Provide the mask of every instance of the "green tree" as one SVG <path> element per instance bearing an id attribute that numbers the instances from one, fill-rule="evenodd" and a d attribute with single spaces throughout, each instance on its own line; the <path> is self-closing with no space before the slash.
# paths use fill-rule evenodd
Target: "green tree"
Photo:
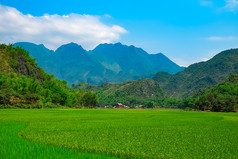
<path id="1" fill-rule="evenodd" d="M 97 95 L 94 93 L 90 92 L 86 92 L 83 97 L 82 100 L 83 106 L 86 107 L 90 107 L 88 108 L 95 107 L 98 101 Z"/>
<path id="2" fill-rule="evenodd" d="M 157 107 L 157 103 L 153 101 L 146 101 L 146 102 L 143 107 L 146 108 L 156 108 Z"/>

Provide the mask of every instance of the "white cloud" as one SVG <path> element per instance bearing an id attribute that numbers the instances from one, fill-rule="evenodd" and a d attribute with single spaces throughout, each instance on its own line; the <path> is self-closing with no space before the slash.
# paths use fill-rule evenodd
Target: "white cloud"
<path id="1" fill-rule="evenodd" d="M 46 14 L 42 16 L 33 16 L 29 14 L 25 15 L 20 12 L 16 9 L 11 7 L 0 5 L 0 43 L 12 43 L 16 42 L 23 41 L 33 42 L 38 44 L 42 43 L 47 47 L 51 49 L 55 49 L 61 45 L 67 43 L 71 42 L 75 42 L 81 45 L 86 49 L 91 49 L 100 43 L 110 43 L 119 40 L 121 34 L 128 33 L 125 29 L 117 25 L 110 26 L 102 23 L 99 16 L 83 15 L 76 14 L 72 13 L 68 15 L 61 16 L 56 14 L 54 15 L 50 15 Z"/>
<path id="2" fill-rule="evenodd" d="M 229 41 L 238 40 L 238 38 L 233 36 L 222 37 L 216 36 L 213 36 L 206 38 L 207 40 L 214 41 Z"/>
<path id="3" fill-rule="evenodd" d="M 209 6 L 210 7 L 214 5 L 212 1 L 206 0 L 200 0 L 200 5 L 203 6 Z"/>
<path id="4" fill-rule="evenodd" d="M 238 9 L 238 0 L 225 0 L 226 5 L 225 6 L 224 8 L 229 11 L 234 12 L 236 12 Z"/>
<path id="5" fill-rule="evenodd" d="M 104 17 L 109 18 L 113 17 L 112 16 L 108 14 L 104 14 Z"/>

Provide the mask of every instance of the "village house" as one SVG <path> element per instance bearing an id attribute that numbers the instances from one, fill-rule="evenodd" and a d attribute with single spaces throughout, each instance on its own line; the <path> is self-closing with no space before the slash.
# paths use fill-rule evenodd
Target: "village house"
<path id="1" fill-rule="evenodd" d="M 116 108 L 120 108 L 119 109 L 123 108 L 123 105 L 121 103 L 117 103 Z"/>

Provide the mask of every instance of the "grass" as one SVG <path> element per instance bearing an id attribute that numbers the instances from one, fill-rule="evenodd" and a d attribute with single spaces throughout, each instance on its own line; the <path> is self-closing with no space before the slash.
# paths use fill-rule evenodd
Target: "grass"
<path id="1" fill-rule="evenodd" d="M 174 110 L 134 110 L 94 109 L 90 110 L 86 109 L 62 109 L 30 110 L 21 110 L 0 110 L 0 157 L 6 158 L 11 154 L 22 155 L 25 159 L 24 154 L 40 154 L 49 156 L 44 158 L 59 158 L 56 156 L 62 156 L 62 158 L 76 158 L 80 156 L 83 158 L 110 158 L 105 154 L 127 158 L 222 158 L 238 158 L 238 113 L 189 112 Z M 12 141 L 17 142 L 18 146 L 12 147 Z M 29 152 L 27 147 L 31 147 Z M 19 139 L 18 135 L 22 136 Z M 86 154 L 86 157 L 81 156 Z M 46 152 L 42 154 L 39 152 Z"/>
<path id="2" fill-rule="evenodd" d="M 26 123 L 0 121 L 0 159 L 74 159 L 79 158 L 92 159 L 111 158 L 115 158 L 113 157 L 109 157 L 105 155 L 94 154 L 90 153 L 83 153 L 76 150 L 71 150 L 64 148 L 36 143 L 28 141 L 18 137 L 18 131 L 23 128 L 26 127 Z"/>

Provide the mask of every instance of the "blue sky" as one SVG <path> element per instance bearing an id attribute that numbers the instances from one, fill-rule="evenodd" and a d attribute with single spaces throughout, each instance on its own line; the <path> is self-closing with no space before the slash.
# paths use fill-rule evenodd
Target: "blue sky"
<path id="1" fill-rule="evenodd" d="M 223 50 L 238 47 L 238 0 L 145 0 L 141 1 L 129 0 L 122 0 L 118 1 L 108 0 L 101 1 L 95 0 L 69 0 L 65 1 L 47 0 L 0 0 L 1 7 L 0 12 L 5 18 L 0 23 L 0 31 L 1 41 L 6 43 L 18 41 L 28 41 L 38 43 L 42 43 L 49 48 L 54 49 L 64 43 L 72 41 L 80 44 L 87 49 L 91 49 L 99 43 L 104 42 L 112 43 L 120 41 L 124 44 L 131 45 L 142 48 L 149 53 L 157 53 L 161 52 L 178 64 L 187 66 L 195 62 L 208 59 Z M 15 26 L 24 28 L 20 31 L 26 34 L 24 35 L 16 31 L 9 31 L 9 29 L 16 30 Z M 70 26 L 68 30 L 64 30 L 66 26 Z M 12 21 L 6 20 L 9 16 Z M 29 27 L 23 26 L 27 23 Z M 12 11 L 16 15 L 10 14 Z M 38 26 L 42 23 L 42 27 Z"/>

